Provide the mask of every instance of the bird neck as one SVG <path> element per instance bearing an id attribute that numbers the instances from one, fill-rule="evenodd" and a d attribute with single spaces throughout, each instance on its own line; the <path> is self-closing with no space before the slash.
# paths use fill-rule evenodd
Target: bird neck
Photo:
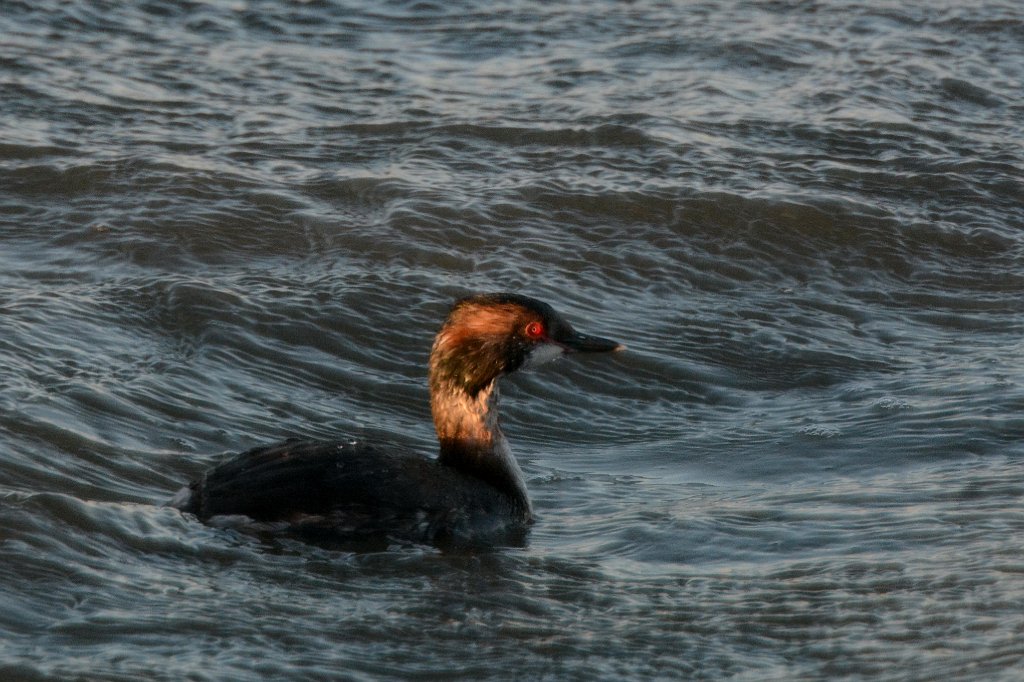
<path id="1" fill-rule="evenodd" d="M 532 512 L 522 472 L 510 450 L 498 422 L 498 397 L 497 380 L 493 379 L 474 395 L 463 389 L 457 381 L 449 381 L 437 373 L 431 373 L 431 408 L 440 446 L 439 462 L 490 484 L 504 494 L 528 517 Z"/>

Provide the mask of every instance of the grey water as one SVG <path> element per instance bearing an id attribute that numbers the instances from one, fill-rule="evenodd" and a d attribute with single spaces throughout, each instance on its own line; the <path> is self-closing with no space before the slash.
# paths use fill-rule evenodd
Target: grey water
<path id="1" fill-rule="evenodd" d="M 0 1 L 0 676 L 5 680 L 536 680 L 1020 680 L 1024 661 L 1024 6 L 1008 1 L 910 3 L 869 0 L 503 2 L 214 0 L 207 2 Z M 208 526 L 162 505 L 185 482 L 230 453 L 292 436 L 373 440 L 434 452 L 424 369 L 432 337 L 453 298 L 476 291 L 516 291 L 548 301 L 582 330 L 624 341 L 630 349 L 613 357 L 568 359 L 504 383 L 503 425 L 527 478 L 539 519 L 522 546 L 455 550 L 399 543 L 362 552 Z"/>

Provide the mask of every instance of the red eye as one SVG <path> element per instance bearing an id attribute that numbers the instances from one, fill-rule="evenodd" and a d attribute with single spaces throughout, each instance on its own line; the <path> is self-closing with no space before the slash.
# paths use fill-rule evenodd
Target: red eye
<path id="1" fill-rule="evenodd" d="M 542 324 L 536 320 L 527 324 L 524 331 L 527 337 L 533 339 L 538 339 L 544 337 L 544 328 Z"/>

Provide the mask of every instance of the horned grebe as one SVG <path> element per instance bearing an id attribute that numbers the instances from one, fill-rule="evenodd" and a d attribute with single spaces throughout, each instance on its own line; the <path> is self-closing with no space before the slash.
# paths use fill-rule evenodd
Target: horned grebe
<path id="1" fill-rule="evenodd" d="M 169 503 L 206 521 L 241 516 L 269 527 L 354 538 L 383 536 L 422 541 L 472 539 L 492 537 L 532 523 L 532 510 L 522 473 L 498 424 L 496 379 L 522 367 L 535 365 L 569 352 L 609 352 L 625 348 L 615 341 L 579 334 L 547 304 L 521 295 L 501 293 L 467 297 L 456 302 L 434 341 L 429 362 L 430 403 L 441 452 L 436 459 L 403 452 L 393 452 L 360 443 L 292 440 L 239 454 L 218 465 L 185 488 Z"/>

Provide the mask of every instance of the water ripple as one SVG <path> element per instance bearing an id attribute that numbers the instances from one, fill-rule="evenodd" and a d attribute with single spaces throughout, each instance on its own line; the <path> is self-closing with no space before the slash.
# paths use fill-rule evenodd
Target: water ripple
<path id="1" fill-rule="evenodd" d="M 754 2 L 543 4 L 273 2 L 120 4 L 7 2 L 2 17 L 0 129 L 0 591 L 3 673 L 12 678 L 185 679 L 350 677 L 780 679 L 1014 679 L 1021 662 L 1021 485 L 1024 202 L 1021 93 L 1024 19 L 1015 3 Z M 207 527 L 158 504 L 223 454 L 291 435 L 372 439 L 433 452 L 424 368 L 431 338 L 451 299 L 476 290 L 517 290 L 550 301 L 582 329 L 624 340 L 631 350 L 611 358 L 573 358 L 506 382 L 503 424 L 522 463 L 540 516 L 526 547 L 464 553 L 401 545 L 360 553 Z"/>

